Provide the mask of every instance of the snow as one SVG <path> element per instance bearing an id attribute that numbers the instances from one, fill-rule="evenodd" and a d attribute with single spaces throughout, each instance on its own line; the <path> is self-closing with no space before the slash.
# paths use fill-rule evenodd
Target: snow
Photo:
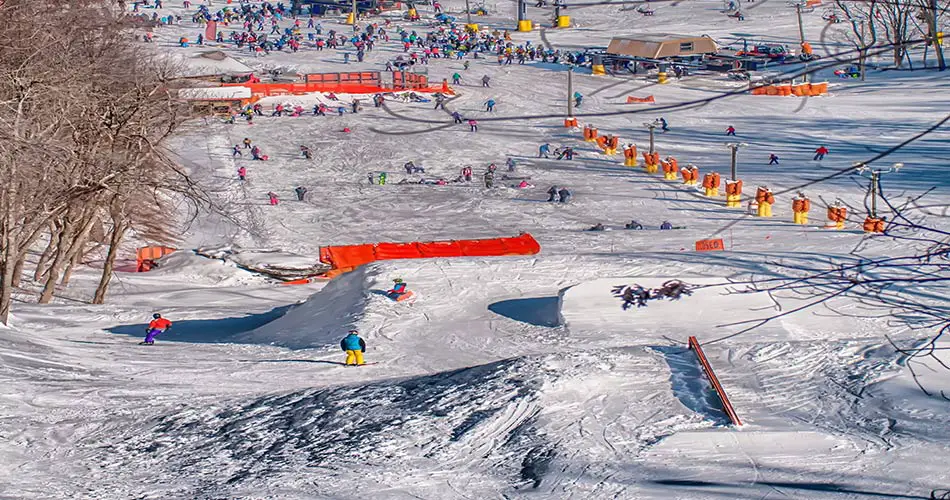
<path id="1" fill-rule="evenodd" d="M 250 126 L 205 119 L 189 122 L 172 146 L 176 158 L 214 199 L 216 210 L 192 221 L 177 248 L 149 273 L 118 273 L 105 306 L 88 304 L 98 277 L 93 267 L 79 272 L 51 305 L 36 305 L 25 290 L 10 327 L 0 329 L 0 497 L 23 499 L 79 498 L 430 499 L 521 498 L 715 499 L 720 498 L 922 498 L 950 483 L 945 459 L 950 447 L 950 380 L 950 342 L 939 341 L 933 357 L 908 357 L 891 345 L 924 347 L 932 332 L 865 308 L 851 296 L 777 319 L 742 334 L 748 323 L 800 305 L 802 297 L 743 293 L 742 280 L 781 276 L 784 266 L 823 270 L 831 259 L 845 259 L 863 237 L 853 221 L 845 231 L 825 231 L 822 201 L 842 200 L 862 215 L 867 183 L 848 175 L 805 188 L 814 205 L 809 227 L 791 225 L 790 200 L 798 186 L 896 145 L 933 123 L 950 103 L 950 82 L 933 72 L 871 72 L 866 82 L 832 80 L 831 95 L 805 99 L 740 95 L 702 103 L 741 84 L 699 74 L 664 86 L 645 79 L 574 73 L 574 87 L 585 95 L 580 120 L 646 149 L 645 123 L 663 115 L 673 128 L 657 137 L 658 152 L 727 176 L 730 161 L 723 130 L 732 124 L 744 143 L 738 166 L 748 192 L 765 183 L 777 194 L 774 219 L 752 218 L 692 189 L 622 165 L 622 156 L 607 157 L 563 127 L 565 66 L 537 63 L 501 67 L 492 59 L 473 60 L 468 72 L 456 60 L 432 59 L 427 66 L 432 82 L 458 71 L 464 78 L 447 107 L 481 122 L 474 135 L 428 103 L 387 102 L 387 108 L 348 112 L 352 95 L 338 94 L 345 116 L 260 117 Z M 758 1 L 741 24 L 718 13 L 721 1 L 657 4 L 652 19 L 610 4 L 569 9 L 576 29 L 512 33 L 513 39 L 563 48 L 606 45 L 613 36 L 670 32 L 708 34 L 724 45 L 748 39 L 797 45 L 795 9 Z M 511 236 L 530 231 L 543 247 L 540 255 L 375 262 L 327 282 L 290 286 L 247 269 L 310 270 L 325 245 Z M 906 167 L 883 180 L 884 189 L 907 197 L 937 186 L 927 199 L 938 216 L 946 202 L 948 133 L 943 128 L 894 155 Z M 384 42 L 361 63 L 344 64 L 340 51 L 274 52 L 260 59 L 234 47 L 220 49 L 259 75 L 276 66 L 306 73 L 380 69 L 403 49 Z M 440 186 L 396 183 L 403 179 L 454 177 L 467 164 L 479 175 L 491 161 L 502 171 L 508 156 L 536 188 L 521 189 L 497 176 L 493 191 L 476 182 Z M 624 311 L 611 289 L 622 284 L 656 287 L 673 278 L 699 286 L 691 296 Z M 745 425 L 731 428 L 686 343 L 696 335 Z M 177 39 L 199 33 L 184 14 L 184 24 L 155 30 L 159 50 L 189 59 L 204 48 L 178 48 Z M 365 367 L 344 368 L 338 340 L 356 328 L 368 343 Z M 153 346 L 137 346 L 154 311 L 175 323 Z M 617 229 L 633 219 L 652 229 L 667 219 L 685 230 L 583 232 L 598 221 Z M 819 54 L 839 48 L 835 40 L 816 40 L 824 27 L 818 12 L 805 15 L 805 30 Z M 575 145 L 580 157 L 572 162 L 536 158 L 538 144 Z M 259 163 L 230 153 L 247 136 L 271 158 Z M 325 95 L 265 97 L 261 105 L 331 103 Z M 413 303 L 395 303 L 383 294 L 400 277 L 417 296 Z M 902 243 L 876 236 L 864 247 L 875 256 L 900 253 Z M 514 5 L 477 21 L 485 27 L 512 27 Z M 575 198 L 565 205 L 544 202 L 549 185 L 568 186 Z M 692 252 L 696 240 L 722 237 L 726 252 Z M 627 106 L 625 96 L 655 94 L 656 105 Z M 811 162 L 811 151 L 822 143 L 832 151 L 824 162 Z M 407 178 L 400 166 L 410 159 L 427 171 Z M 389 172 L 387 186 L 366 182 L 372 172 Z M 936 306 L 945 307 L 943 290 L 927 290 Z M 323 19 L 322 26 L 347 32 L 340 19 Z M 548 13 L 529 5 L 529 19 L 546 20 Z M 309 187 L 305 202 L 293 199 L 296 186 Z M 482 111 L 488 97 L 499 102 L 493 115 Z M 310 145 L 315 160 L 302 159 L 298 146 Z M 280 194 L 280 206 L 266 204 L 270 191 Z M 248 182 L 235 179 L 239 166 L 248 168 Z M 781 166 L 766 165 L 772 151 L 781 157 Z M 442 2 L 456 16 L 463 2 Z M 682 102 L 702 102 L 684 110 L 667 107 Z M 492 76 L 491 89 L 479 86 L 482 74 Z M 175 5 L 158 13 L 183 12 Z"/>

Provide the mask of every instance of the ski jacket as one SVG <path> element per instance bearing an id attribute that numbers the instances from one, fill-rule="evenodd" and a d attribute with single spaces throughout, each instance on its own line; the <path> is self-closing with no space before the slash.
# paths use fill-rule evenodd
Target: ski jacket
<path id="1" fill-rule="evenodd" d="M 164 318 L 158 318 L 152 320 L 149 324 L 149 330 L 160 330 L 164 331 L 172 326 L 172 322 Z"/>
<path id="2" fill-rule="evenodd" d="M 393 286 L 393 288 L 388 292 L 391 293 L 402 294 L 406 292 L 407 286 L 405 283 L 398 283 Z"/>
<path id="3" fill-rule="evenodd" d="M 359 350 L 365 353 L 366 345 L 364 340 L 355 334 L 349 334 L 341 340 L 341 349 L 345 351 L 354 350 Z"/>

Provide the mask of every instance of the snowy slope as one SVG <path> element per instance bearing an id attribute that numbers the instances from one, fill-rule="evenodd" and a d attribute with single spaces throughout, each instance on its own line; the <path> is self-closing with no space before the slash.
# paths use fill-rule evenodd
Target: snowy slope
<path id="1" fill-rule="evenodd" d="M 560 64 L 503 65 L 480 58 L 465 72 L 459 60 L 431 59 L 426 69 L 434 82 L 460 71 L 464 81 L 446 107 L 481 121 L 474 135 L 428 103 L 397 103 L 340 116 L 260 117 L 250 126 L 210 118 L 191 121 L 173 146 L 178 159 L 213 197 L 217 208 L 190 225 L 181 247 L 222 246 L 281 250 L 295 255 L 288 264 L 309 263 L 325 245 L 511 236 L 528 230 L 543 246 L 536 256 L 375 262 L 327 283 L 286 287 L 225 262 L 176 251 L 151 273 L 119 273 L 106 306 L 87 304 L 97 276 L 82 271 L 51 306 L 16 303 L 12 328 L 0 328 L 0 497 L 23 499 L 80 498 L 316 498 L 445 499 L 522 498 L 711 499 L 724 498 L 924 498 L 950 481 L 946 465 L 950 385 L 946 340 L 932 357 L 906 358 L 885 337 L 907 349 L 931 335 L 841 297 L 826 307 L 794 313 L 737 336 L 745 322 L 794 308 L 800 296 L 740 294 L 741 286 L 700 288 L 693 296 L 624 312 L 609 290 L 618 285 L 656 286 L 674 278 L 704 286 L 781 275 L 786 267 L 821 269 L 832 259 L 845 259 L 862 238 L 854 221 L 842 232 L 823 231 L 823 202 L 840 198 L 863 218 L 866 182 L 849 175 L 806 187 L 815 206 L 810 227 L 791 225 L 790 194 L 778 194 L 773 219 L 753 218 L 691 188 L 628 168 L 561 126 L 566 73 Z M 663 86 L 639 75 L 597 77 L 577 72 L 574 87 L 586 95 L 579 119 L 646 149 L 645 122 L 664 115 L 673 129 L 656 137 L 659 153 L 726 175 L 730 161 L 723 130 L 733 124 L 744 143 L 738 165 L 747 193 L 767 183 L 777 194 L 872 156 L 929 126 L 950 104 L 947 80 L 933 73 L 871 72 L 867 82 L 834 82 L 830 96 L 806 99 L 736 96 L 671 111 L 671 104 L 703 100 L 736 87 L 736 83 L 700 74 Z M 743 39 L 798 44 L 794 9 L 770 1 L 748 4 L 742 25 L 718 12 L 722 1 L 654 3 L 657 14 L 647 19 L 624 5 L 571 6 L 575 29 L 513 33 L 514 40 L 565 48 L 605 45 L 613 35 L 643 32 L 707 33 L 725 43 Z M 935 186 L 933 224 L 945 227 L 947 131 L 939 131 L 899 151 L 905 169 L 884 179 L 885 190 L 910 196 Z M 383 42 L 360 64 L 344 65 L 340 51 L 275 52 L 261 59 L 227 46 L 221 49 L 259 73 L 277 66 L 305 71 L 379 70 L 403 49 Z M 503 166 L 509 156 L 535 187 L 523 191 L 500 179 L 491 191 L 478 182 L 451 186 L 399 185 L 406 160 L 426 167 L 425 178 L 453 178 L 468 164 L 480 175 L 491 161 Z M 697 335 L 745 425 L 731 429 L 685 341 Z M 338 339 L 353 327 L 366 338 L 368 367 L 343 368 Z M 203 49 L 176 47 L 178 36 L 194 38 L 200 28 L 188 22 L 155 30 L 160 51 L 188 57 Z M 819 10 L 805 15 L 805 32 L 822 55 L 841 46 L 825 36 Z M 176 323 L 153 347 L 136 346 L 153 311 Z M 584 232 L 597 221 L 618 229 L 633 218 L 652 230 L 667 219 L 686 230 Z M 479 23 L 489 29 L 511 28 L 515 4 L 497 4 Z M 579 158 L 571 162 L 535 157 L 543 142 L 577 147 Z M 413 303 L 393 303 L 381 293 L 401 277 L 418 296 Z M 271 158 L 260 163 L 230 153 L 247 136 Z M 547 187 L 557 184 L 575 192 L 570 205 L 545 203 Z M 876 256 L 898 253 L 901 244 L 876 236 L 865 249 Z M 723 237 L 727 252 L 693 253 L 695 240 Z M 262 101 L 311 104 L 326 97 L 296 96 Z M 812 150 L 824 143 L 832 152 L 824 162 L 811 162 Z M 626 105 L 628 96 L 655 95 L 655 105 Z M 367 175 L 388 171 L 389 185 L 370 185 Z M 309 187 L 307 201 L 294 201 L 296 186 Z M 539 22 L 550 14 L 532 6 L 528 16 Z M 311 146 L 315 160 L 300 158 L 299 145 Z M 494 114 L 483 112 L 488 97 L 499 102 Z M 248 183 L 235 179 L 239 166 L 248 168 Z M 446 8 L 457 15 L 464 2 L 449 0 Z M 280 206 L 267 205 L 269 191 L 280 194 Z M 767 166 L 769 152 L 782 157 L 780 166 Z M 492 88 L 478 85 L 483 74 L 492 76 Z M 427 26 L 393 21 L 423 33 Z M 330 18 L 323 28 L 348 29 Z M 176 4 L 159 13 L 183 12 Z"/>

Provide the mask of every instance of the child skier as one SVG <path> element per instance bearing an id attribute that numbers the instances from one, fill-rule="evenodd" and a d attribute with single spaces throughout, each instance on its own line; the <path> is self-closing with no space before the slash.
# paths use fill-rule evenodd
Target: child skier
<path id="1" fill-rule="evenodd" d="M 237 170 L 238 176 L 240 181 L 246 181 L 246 168 L 242 166 Z"/>
<path id="2" fill-rule="evenodd" d="M 149 345 L 154 344 L 154 338 L 165 332 L 172 326 L 172 322 L 162 317 L 159 313 L 153 314 L 153 319 L 149 324 L 146 330 L 147 334 L 142 344 Z"/>
<path id="3" fill-rule="evenodd" d="M 341 348 L 346 354 L 345 366 L 359 366 L 365 364 L 363 357 L 366 347 L 365 341 L 360 337 L 357 330 L 350 330 L 347 336 L 342 339 L 340 344 Z"/>

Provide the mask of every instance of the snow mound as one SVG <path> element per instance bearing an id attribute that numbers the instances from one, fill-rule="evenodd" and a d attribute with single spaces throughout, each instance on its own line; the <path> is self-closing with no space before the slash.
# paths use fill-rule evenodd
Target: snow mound
<path id="1" fill-rule="evenodd" d="M 318 258 L 286 252 L 280 250 L 242 249 L 230 246 L 221 247 L 204 247 L 196 249 L 197 254 L 205 257 L 232 262 L 239 267 L 274 278 L 284 280 L 291 280 L 309 277 L 328 271 L 330 266 L 321 262 Z"/>
<path id="2" fill-rule="evenodd" d="M 646 288 L 656 288 L 673 278 L 694 285 L 706 285 L 723 283 L 721 278 L 688 277 L 681 278 L 619 277 L 598 279 L 581 283 L 561 291 L 560 296 L 561 301 L 560 316 L 572 334 L 614 332 L 635 333 L 640 341 L 653 337 L 660 341 L 672 332 L 693 335 L 708 331 L 717 325 L 766 316 L 775 312 L 774 305 L 766 294 L 733 294 L 723 287 L 700 288 L 693 291 L 692 296 L 685 296 L 678 300 L 651 300 L 646 307 L 623 310 L 621 300 L 612 294 L 613 289 L 622 285 L 639 285 Z"/>
<path id="3" fill-rule="evenodd" d="M 377 270 L 372 266 L 363 266 L 331 281 L 321 290 L 304 302 L 289 309 L 285 315 L 263 326 L 238 336 L 238 341 L 259 344 L 270 344 L 295 349 L 316 348 L 335 345 L 349 329 L 360 329 L 360 325 L 372 297 L 370 290 L 376 282 Z"/>
<path id="4" fill-rule="evenodd" d="M 147 273 L 138 276 L 144 278 L 173 277 L 177 280 L 194 284 L 234 285 L 261 280 L 248 272 L 224 261 L 207 259 L 190 251 L 179 250 L 165 256 L 157 261 L 157 266 Z"/>

